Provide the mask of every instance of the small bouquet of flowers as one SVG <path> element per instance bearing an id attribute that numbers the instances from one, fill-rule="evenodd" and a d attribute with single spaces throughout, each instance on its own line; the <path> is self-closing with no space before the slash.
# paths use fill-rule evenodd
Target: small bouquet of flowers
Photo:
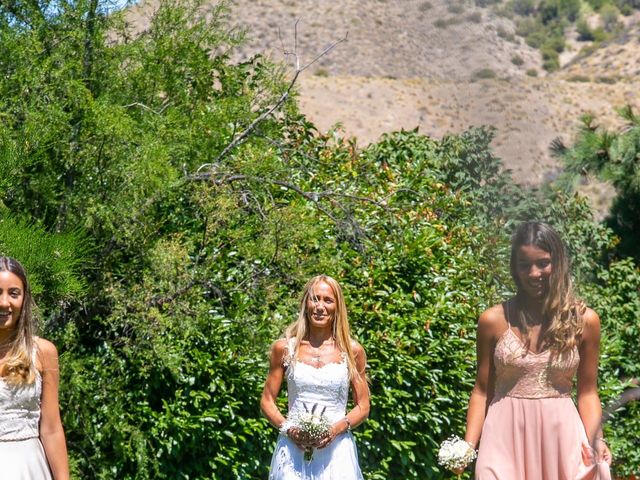
<path id="1" fill-rule="evenodd" d="M 287 419 L 286 423 L 288 428 L 295 427 L 299 429 L 302 433 L 306 435 L 310 442 L 319 441 L 330 431 L 331 423 L 325 414 L 326 406 L 318 413 L 318 404 L 314 404 L 310 410 L 303 402 L 304 411 L 299 410 L 291 413 Z M 304 457 L 305 461 L 311 461 L 314 449 L 310 448 L 304 451 Z"/>
<path id="2" fill-rule="evenodd" d="M 449 469 L 453 469 L 464 468 L 477 457 L 476 450 L 468 442 L 457 436 L 453 435 L 449 439 L 442 442 L 438 454 L 438 464 Z"/>

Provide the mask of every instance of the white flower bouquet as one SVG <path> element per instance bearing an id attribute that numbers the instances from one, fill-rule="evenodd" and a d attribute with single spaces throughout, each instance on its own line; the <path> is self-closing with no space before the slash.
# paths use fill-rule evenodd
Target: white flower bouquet
<path id="1" fill-rule="evenodd" d="M 304 411 L 299 410 L 291 413 L 287 419 L 286 423 L 288 428 L 295 427 L 299 429 L 308 439 L 311 443 L 321 440 L 329 431 L 331 427 L 331 423 L 325 414 L 326 406 L 318 413 L 318 404 L 314 404 L 310 410 L 303 402 Z M 306 461 L 311 461 L 313 454 L 313 448 L 305 449 L 304 457 Z"/>
<path id="2" fill-rule="evenodd" d="M 477 457 L 476 451 L 470 443 L 457 436 L 453 435 L 449 439 L 442 442 L 438 454 L 438 464 L 449 469 L 453 469 L 464 468 Z"/>

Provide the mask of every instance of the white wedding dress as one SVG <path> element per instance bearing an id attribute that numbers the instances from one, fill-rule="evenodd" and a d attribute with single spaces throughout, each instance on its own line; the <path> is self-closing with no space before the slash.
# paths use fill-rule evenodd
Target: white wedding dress
<path id="1" fill-rule="evenodd" d="M 294 442 L 283 434 L 279 436 L 271 464 L 269 480 L 363 480 L 357 457 L 357 451 L 351 431 L 346 431 L 338 436 L 323 449 L 315 449 L 310 461 L 304 460 L 304 452 L 296 446 Z M 330 363 L 318 368 L 302 362 L 292 360 L 296 339 L 290 339 L 287 347 L 289 354 L 285 362 L 288 396 L 289 413 L 300 410 L 304 411 L 305 404 L 309 410 L 317 403 L 319 409 L 326 407 L 325 414 L 333 424 L 345 416 L 350 384 L 347 363 L 344 355 L 341 363 Z"/>
<path id="2" fill-rule="evenodd" d="M 8 383 L 5 379 L 0 377 L 0 479 L 5 480 L 52 480 L 45 454 L 39 436 L 40 405 L 42 390 L 42 376 L 37 372 L 35 381 L 31 384 L 25 385 L 15 385 Z"/>

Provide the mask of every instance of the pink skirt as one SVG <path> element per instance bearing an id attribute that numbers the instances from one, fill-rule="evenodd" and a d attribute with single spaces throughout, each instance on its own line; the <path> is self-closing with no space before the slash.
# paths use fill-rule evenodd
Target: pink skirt
<path id="1" fill-rule="evenodd" d="M 585 430 L 577 410 L 571 398 L 553 398 L 531 399 L 511 397 L 504 397 L 495 401 L 490 405 L 483 427 L 475 473 L 475 480 L 611 480 L 609 468 L 605 462 L 595 463 L 592 449 L 589 444 Z"/>

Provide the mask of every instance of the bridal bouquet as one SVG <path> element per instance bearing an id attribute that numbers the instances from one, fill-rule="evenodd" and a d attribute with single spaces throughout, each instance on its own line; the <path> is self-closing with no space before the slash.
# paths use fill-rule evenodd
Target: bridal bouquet
<path id="1" fill-rule="evenodd" d="M 303 402 L 304 411 L 296 411 L 291 414 L 287 420 L 288 427 L 296 427 L 309 438 L 311 442 L 319 441 L 330 431 L 331 423 L 325 414 L 326 406 L 318 413 L 318 404 L 314 404 L 310 411 Z M 312 460 L 313 449 L 305 450 L 304 457 L 306 461 Z"/>
<path id="2" fill-rule="evenodd" d="M 461 438 L 454 435 L 447 440 L 443 441 L 438 452 L 438 464 L 450 469 L 464 468 L 478 456 L 474 448 L 467 442 Z"/>

